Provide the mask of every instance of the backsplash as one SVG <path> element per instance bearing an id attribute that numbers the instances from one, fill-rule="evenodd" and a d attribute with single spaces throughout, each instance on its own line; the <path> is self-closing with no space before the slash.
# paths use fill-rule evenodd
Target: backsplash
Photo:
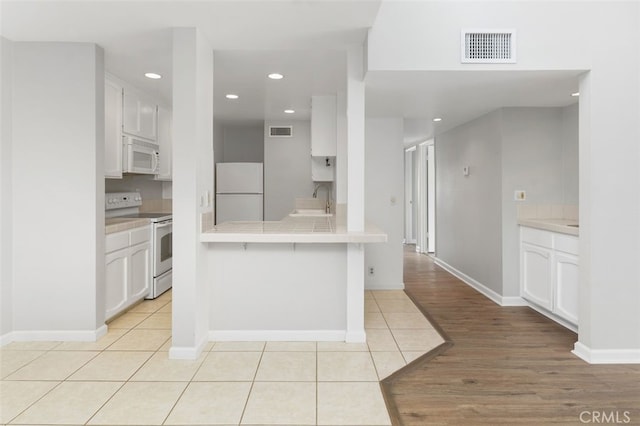
<path id="1" fill-rule="evenodd" d="M 147 212 L 168 213 L 172 213 L 172 199 L 144 199 L 143 195 L 143 202 L 140 208 L 140 212 Z"/>
<path id="2" fill-rule="evenodd" d="M 518 219 L 565 219 L 578 221 L 579 217 L 579 210 L 577 205 L 544 204 L 524 204 L 518 206 Z"/>

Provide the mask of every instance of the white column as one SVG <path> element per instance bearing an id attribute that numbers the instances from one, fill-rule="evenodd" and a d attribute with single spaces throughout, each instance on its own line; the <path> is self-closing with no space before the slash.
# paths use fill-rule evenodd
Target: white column
<path id="1" fill-rule="evenodd" d="M 199 242 L 201 215 L 210 212 L 209 198 L 213 191 L 213 49 L 201 32 L 194 28 L 175 28 L 173 32 L 173 237 L 173 301 L 172 344 L 169 355 L 174 359 L 196 359 L 208 340 L 208 298 L 206 246 Z"/>
<path id="2" fill-rule="evenodd" d="M 347 60 L 347 204 L 347 229 L 351 232 L 364 231 L 365 155 L 365 88 L 363 72 L 363 50 L 360 46 L 349 50 Z M 349 244 L 347 252 L 347 325 L 346 342 L 366 342 L 366 335 L 364 329 L 364 250 L 361 244 Z"/>

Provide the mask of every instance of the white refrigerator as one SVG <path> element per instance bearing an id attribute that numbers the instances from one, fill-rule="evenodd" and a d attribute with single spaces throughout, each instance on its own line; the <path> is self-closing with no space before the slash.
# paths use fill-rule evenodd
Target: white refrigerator
<path id="1" fill-rule="evenodd" d="M 263 221 L 263 210 L 263 163 L 218 163 L 216 167 L 216 224 L 231 221 Z"/>

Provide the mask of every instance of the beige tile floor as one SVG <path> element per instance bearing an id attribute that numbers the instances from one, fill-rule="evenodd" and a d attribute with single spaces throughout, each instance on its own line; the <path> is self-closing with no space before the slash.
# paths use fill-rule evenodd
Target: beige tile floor
<path id="1" fill-rule="evenodd" d="M 21 425 L 193 425 L 238 424 L 303 425 L 386 425 L 391 423 L 377 382 L 441 343 L 442 339 L 403 291 L 367 291 L 365 296 L 367 343 L 351 344 L 340 342 L 211 342 L 196 361 L 168 360 L 171 332 L 171 292 L 151 301 L 145 301 L 110 323 L 108 334 L 96 342 L 14 342 L 0 349 L 0 424 Z"/>

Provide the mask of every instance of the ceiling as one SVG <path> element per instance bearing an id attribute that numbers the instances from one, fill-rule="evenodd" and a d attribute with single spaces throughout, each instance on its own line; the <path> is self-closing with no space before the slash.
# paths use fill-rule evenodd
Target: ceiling
<path id="1" fill-rule="evenodd" d="M 411 144 L 445 131 L 501 107 L 562 107 L 577 102 L 577 98 L 570 95 L 578 91 L 578 76 L 582 71 L 405 71 L 401 72 L 377 71 L 369 72 L 366 77 L 366 110 L 368 116 L 392 116 L 405 118 L 405 143 Z M 431 120 L 437 117 L 442 118 L 441 122 L 435 123 Z"/>
<path id="2" fill-rule="evenodd" d="M 368 28 L 373 25 L 381 2 L 364 0 L 342 1 L 327 0 L 199 1 L 178 0 L 170 1 L 9 1 L 0 2 L 1 35 L 13 41 L 65 41 L 98 43 L 105 50 L 105 66 L 109 72 L 154 95 L 166 103 L 171 104 L 172 27 L 198 27 L 210 41 L 215 51 L 214 108 L 217 119 L 238 124 L 268 119 L 308 119 L 311 94 L 334 93 L 345 86 L 345 49 L 355 44 L 363 44 Z M 577 72 L 552 71 L 520 72 L 491 72 L 483 71 L 435 72 L 404 71 L 400 72 L 369 72 L 366 79 L 366 110 L 368 116 L 398 116 L 406 118 L 407 141 L 422 140 L 502 106 L 563 106 L 576 101 L 569 94 L 577 90 Z M 286 75 L 283 80 L 271 81 L 265 76 L 273 71 Z M 162 74 L 162 80 L 149 80 L 142 75 L 150 71 Z M 236 93 L 241 97 L 233 102 L 224 98 L 225 93 Z M 434 127 L 432 120 L 436 115 L 444 119 Z M 290 108 L 297 112 L 286 116 L 283 110 Z"/>

